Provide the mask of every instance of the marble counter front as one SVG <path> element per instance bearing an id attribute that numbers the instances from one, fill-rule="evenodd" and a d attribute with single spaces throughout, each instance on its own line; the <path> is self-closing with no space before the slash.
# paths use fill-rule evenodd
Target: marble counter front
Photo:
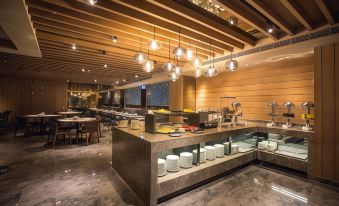
<path id="1" fill-rule="evenodd" d="M 139 197 L 148 205 L 156 205 L 159 198 L 205 180 L 234 168 L 250 162 L 258 158 L 255 150 L 248 153 L 242 153 L 231 158 L 225 157 L 225 158 L 203 166 L 197 166 L 189 171 L 184 171 L 180 173 L 171 175 L 165 178 L 157 178 L 157 160 L 161 151 L 192 145 L 196 145 L 200 143 L 211 141 L 224 139 L 231 136 L 256 132 L 268 132 L 307 138 L 313 138 L 313 132 L 303 131 L 296 129 L 284 129 L 277 127 L 267 127 L 261 123 L 246 123 L 246 126 L 240 126 L 220 127 L 212 129 L 207 129 L 201 134 L 195 134 L 188 132 L 184 133 L 181 137 L 171 137 L 166 134 L 152 134 L 146 133 L 141 130 L 133 130 L 129 128 L 124 128 L 112 127 L 112 166 L 117 171 L 120 176 Z"/>

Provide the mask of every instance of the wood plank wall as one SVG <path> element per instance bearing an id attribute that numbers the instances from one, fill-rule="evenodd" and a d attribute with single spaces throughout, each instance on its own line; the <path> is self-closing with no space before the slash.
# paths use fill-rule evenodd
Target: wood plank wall
<path id="1" fill-rule="evenodd" d="M 38 80 L 31 80 L 15 78 L 0 77 L 0 111 L 10 110 L 13 111 L 11 118 L 12 123 L 16 116 L 20 116 L 30 114 L 36 114 L 41 112 L 50 113 L 54 113 L 57 111 L 61 111 L 62 109 L 67 107 L 67 83 L 58 81 Z"/>
<path id="2" fill-rule="evenodd" d="M 234 72 L 224 72 L 213 78 L 202 77 L 197 80 L 197 85 L 196 102 L 198 110 L 204 110 L 208 109 L 217 110 L 220 106 L 220 97 L 225 95 L 236 96 L 238 101 L 242 103 L 243 118 L 248 119 L 271 120 L 267 114 L 272 110 L 266 105 L 271 101 L 276 101 L 281 107 L 284 102 L 289 101 L 293 102 L 296 106 L 295 110 L 296 116 L 293 122 L 303 122 L 300 116 L 303 111 L 301 107 L 302 102 L 307 101 L 314 101 L 314 75 L 313 54 L 308 57 L 293 59 L 288 59 L 270 63 L 264 63 L 259 65 L 244 67 Z M 285 112 L 283 108 L 278 109 L 279 114 Z M 278 117 L 278 121 L 285 121 L 282 117 Z"/>
<path id="3" fill-rule="evenodd" d="M 195 111 L 196 109 L 196 81 L 195 77 L 187 76 L 183 76 L 183 109 L 191 109 Z"/>
<path id="4" fill-rule="evenodd" d="M 316 83 L 315 92 L 316 117 L 315 124 L 316 125 L 315 136 L 313 141 L 313 159 L 310 174 L 314 176 L 333 181 L 339 182 L 339 43 L 328 45 L 315 48 L 315 85 Z"/>

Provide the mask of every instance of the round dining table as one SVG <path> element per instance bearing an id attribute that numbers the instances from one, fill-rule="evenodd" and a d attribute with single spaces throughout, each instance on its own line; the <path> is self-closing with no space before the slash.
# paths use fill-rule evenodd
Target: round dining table
<path id="1" fill-rule="evenodd" d="M 61 112 L 57 112 L 58 114 L 64 116 L 69 117 L 69 116 L 82 114 L 82 112 L 76 111 L 63 111 Z"/>
<path id="2" fill-rule="evenodd" d="M 43 127 L 44 119 L 59 117 L 62 115 L 54 114 L 37 114 L 33 115 L 28 115 L 22 116 L 27 119 L 29 118 L 36 119 L 40 119 L 40 134 L 43 134 Z"/>

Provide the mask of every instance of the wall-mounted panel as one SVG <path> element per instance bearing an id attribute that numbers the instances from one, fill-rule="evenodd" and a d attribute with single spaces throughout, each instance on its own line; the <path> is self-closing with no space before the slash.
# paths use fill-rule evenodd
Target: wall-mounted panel
<path id="1" fill-rule="evenodd" d="M 167 82 L 162 82 L 160 83 L 147 85 L 147 89 L 146 87 L 147 93 L 147 105 L 150 106 L 168 106 L 169 85 L 169 83 Z"/>
<path id="2" fill-rule="evenodd" d="M 141 106 L 141 87 L 137 87 L 133 88 L 130 88 L 125 90 L 125 104 L 127 107 L 140 106 Z"/>

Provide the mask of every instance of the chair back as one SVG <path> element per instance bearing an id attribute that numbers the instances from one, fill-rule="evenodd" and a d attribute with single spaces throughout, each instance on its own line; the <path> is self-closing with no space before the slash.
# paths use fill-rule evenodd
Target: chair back
<path id="1" fill-rule="evenodd" d="M 57 133 L 58 127 L 58 123 L 53 121 L 49 121 L 48 123 L 51 135 L 52 134 L 53 134 Z"/>
<path id="2" fill-rule="evenodd" d="M 96 132 L 98 131 L 99 121 L 93 121 L 89 122 L 85 122 L 84 124 L 84 128 L 86 132 Z"/>
<path id="3" fill-rule="evenodd" d="M 27 121 L 24 117 L 16 117 L 16 125 L 14 126 L 19 127 L 23 127 L 21 128 L 26 127 Z"/>

